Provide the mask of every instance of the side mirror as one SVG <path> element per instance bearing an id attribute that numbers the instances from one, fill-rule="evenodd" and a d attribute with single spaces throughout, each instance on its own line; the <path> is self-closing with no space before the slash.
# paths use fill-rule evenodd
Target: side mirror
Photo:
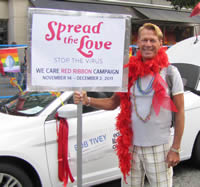
<path id="1" fill-rule="evenodd" d="M 63 106 L 62 106 L 58 109 L 57 113 L 58 111 L 58 116 L 62 118 L 69 118 L 67 119 L 77 117 L 77 105 L 73 104 L 68 104 Z"/>

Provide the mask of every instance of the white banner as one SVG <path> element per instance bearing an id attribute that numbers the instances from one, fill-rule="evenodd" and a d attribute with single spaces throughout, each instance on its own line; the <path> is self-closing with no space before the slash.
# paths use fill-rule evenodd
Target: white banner
<path id="1" fill-rule="evenodd" d="M 71 88 L 75 89 L 95 87 L 95 88 L 102 87 L 113 87 L 122 88 L 123 78 L 123 71 L 125 42 L 126 24 L 126 20 L 124 16 L 116 18 L 117 17 L 102 16 L 74 15 L 69 13 L 66 15 L 44 14 L 38 13 L 36 14 L 32 14 L 31 59 L 30 74 L 31 79 L 29 87 L 51 88 L 55 90 Z"/>

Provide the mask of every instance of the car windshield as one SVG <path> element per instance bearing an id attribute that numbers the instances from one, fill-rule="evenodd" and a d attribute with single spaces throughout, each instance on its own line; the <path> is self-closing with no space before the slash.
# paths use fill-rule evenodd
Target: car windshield
<path id="1" fill-rule="evenodd" d="M 25 92 L 24 95 L 17 94 L 9 99 L 0 103 L 0 112 L 7 113 L 12 115 L 29 116 L 33 116 L 37 115 L 45 109 L 52 101 L 56 99 L 56 94 L 52 94 L 49 92 Z"/>
<path id="2" fill-rule="evenodd" d="M 196 90 L 198 86 L 200 77 L 200 67 L 196 65 L 191 64 L 179 63 L 174 63 L 173 65 L 177 67 L 180 73 L 183 80 L 184 86 L 185 86 L 185 90 Z"/>

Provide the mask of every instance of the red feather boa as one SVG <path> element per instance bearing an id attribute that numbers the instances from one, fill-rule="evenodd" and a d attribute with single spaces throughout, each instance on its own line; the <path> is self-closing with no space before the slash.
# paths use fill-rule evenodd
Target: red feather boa
<path id="1" fill-rule="evenodd" d="M 142 77 L 150 74 L 155 76 L 154 85 L 153 83 L 153 88 L 155 92 L 154 96 L 158 98 L 153 98 L 154 102 L 155 101 L 161 98 L 161 102 L 155 103 L 153 107 L 159 112 L 160 106 L 162 106 L 170 110 L 176 111 L 176 108 L 171 101 L 170 97 L 166 93 L 165 88 L 162 84 L 163 80 L 159 74 L 160 70 L 165 67 L 168 67 L 169 65 L 167 54 L 165 53 L 165 49 L 161 48 L 158 53 L 153 59 L 143 62 L 142 61 L 141 51 L 138 51 L 137 56 L 130 57 L 129 62 L 125 67 L 129 67 L 129 76 L 128 93 L 117 93 L 120 97 L 120 106 L 121 110 L 117 118 L 116 127 L 119 131 L 122 136 L 118 136 L 116 149 L 119 160 L 119 166 L 124 177 L 126 183 L 126 177 L 129 173 L 131 166 L 132 153 L 129 150 L 132 145 L 134 132 L 132 130 L 132 124 L 131 120 L 132 106 L 130 98 L 130 89 L 135 81 L 138 77 Z M 169 102 L 169 99 L 171 105 L 165 107 L 165 101 Z M 155 80 L 157 80 L 156 82 L 155 84 Z"/>

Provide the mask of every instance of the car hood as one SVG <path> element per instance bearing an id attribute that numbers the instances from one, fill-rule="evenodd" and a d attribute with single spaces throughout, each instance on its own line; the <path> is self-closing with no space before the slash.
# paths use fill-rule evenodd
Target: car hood
<path id="1" fill-rule="evenodd" d="M 28 125 L 35 124 L 39 124 L 35 122 L 37 121 L 41 121 L 42 119 L 42 117 L 40 116 L 29 117 L 25 116 L 17 116 L 6 114 L 0 112 L 0 135 L 2 131 L 10 129 L 14 130 L 18 129 L 21 129 L 22 126 L 25 126 L 22 128 L 27 128 L 30 126 Z M 20 128 L 19 127 L 20 125 Z"/>
<path id="2" fill-rule="evenodd" d="M 19 122 L 17 120 L 23 120 L 28 118 L 29 117 L 19 116 L 18 116 L 7 114 L 0 112 L 0 120 L 1 122 L 6 120 L 8 123 L 8 120 L 16 120 L 16 122 Z"/>

